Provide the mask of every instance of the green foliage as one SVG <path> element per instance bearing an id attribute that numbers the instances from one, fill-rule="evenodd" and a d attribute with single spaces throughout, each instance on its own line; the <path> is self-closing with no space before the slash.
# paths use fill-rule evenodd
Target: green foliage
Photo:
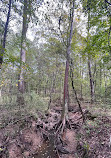
<path id="1" fill-rule="evenodd" d="M 21 119 L 22 121 L 26 118 L 30 116 L 34 116 L 32 117 L 36 118 L 38 117 L 37 112 L 40 111 L 43 113 L 47 110 L 48 106 L 48 100 L 50 99 L 46 98 L 43 98 L 39 96 L 38 96 L 34 91 L 29 94 L 24 94 L 25 103 L 24 107 L 23 105 L 18 105 L 17 100 L 17 95 L 9 95 L 11 96 L 5 95 L 0 97 L 0 109 L 2 112 L 0 116 L 0 128 L 3 127 L 5 127 L 7 125 L 16 123 L 20 121 Z"/>
<path id="2" fill-rule="evenodd" d="M 51 52 L 51 54 L 53 54 L 54 57 L 56 54 L 63 55 L 61 54 L 65 55 L 64 49 L 63 46 L 64 45 L 60 42 L 61 41 L 56 38 L 51 38 L 53 37 L 49 38 L 49 41 L 48 42 L 50 43 L 46 44 L 47 50 L 47 52 Z"/>
<path id="3" fill-rule="evenodd" d="M 36 111 L 41 110 L 39 111 L 43 111 L 47 110 L 48 106 L 48 98 L 45 98 L 38 96 L 34 91 L 29 94 L 28 93 L 24 94 L 24 96 L 26 107 L 30 109 L 31 111 L 36 113 Z M 5 106 L 6 107 L 11 106 L 9 107 L 14 107 L 14 105 L 16 109 L 17 101 L 17 97 L 16 95 L 12 95 L 8 96 L 9 95 L 3 95 L 0 100 L 0 104 Z"/>
<path id="4" fill-rule="evenodd" d="M 12 106 L 11 107 L 15 105 L 16 105 L 17 96 L 15 95 L 2 95 L 4 96 L 0 97 L 0 104 L 8 107 L 8 106 Z"/>
<path id="5" fill-rule="evenodd" d="M 47 110 L 48 106 L 48 100 L 45 99 L 39 96 L 33 91 L 29 94 L 25 93 L 27 94 L 24 94 L 24 96 L 25 102 L 29 109 L 31 113 L 37 114 L 35 113 L 38 111 L 43 111 Z"/>

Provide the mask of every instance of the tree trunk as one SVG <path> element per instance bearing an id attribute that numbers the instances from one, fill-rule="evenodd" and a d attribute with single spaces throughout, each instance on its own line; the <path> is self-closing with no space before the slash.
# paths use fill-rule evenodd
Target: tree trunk
<path id="1" fill-rule="evenodd" d="M 56 70 L 55 75 L 53 71 L 53 74 L 51 87 L 50 92 L 49 98 L 50 97 L 48 106 L 48 110 L 50 110 L 50 106 L 52 101 L 52 95 L 54 92 L 55 80 L 56 80 L 57 70 Z"/>
<path id="2" fill-rule="evenodd" d="M 7 16 L 7 19 L 5 25 L 4 34 L 3 38 L 3 42 L 1 42 L 2 46 L 2 48 L 0 54 L 0 77 L 1 75 L 1 69 L 3 61 L 3 57 L 5 49 L 6 43 L 6 37 L 7 35 L 9 22 L 11 9 L 12 0 L 9 0 L 9 8 Z M 1 87 L 0 90 L 0 97 L 2 95 L 1 91 Z"/>
<path id="3" fill-rule="evenodd" d="M 83 85 L 81 81 L 81 100 L 83 100 Z M 82 73 L 82 76 L 81 76 L 83 80 L 83 71 Z"/>
<path id="4" fill-rule="evenodd" d="M 81 79 L 83 79 L 83 72 L 82 67 L 81 56 L 80 59 L 80 71 Z M 81 85 L 80 90 L 81 88 L 80 95 L 81 99 L 83 99 L 83 85 L 81 81 Z"/>
<path id="5" fill-rule="evenodd" d="M 18 89 L 20 93 L 20 96 L 19 94 L 17 100 L 20 104 L 24 104 L 24 99 L 22 94 L 25 92 L 25 88 L 24 75 L 25 71 L 24 73 L 26 58 L 26 33 L 28 28 L 27 17 L 28 10 L 27 9 L 27 0 L 24 0 L 24 4 L 23 15 L 23 21 L 22 32 L 21 41 L 21 45 L 20 60 L 20 72 L 18 78 Z"/>
<path id="6" fill-rule="evenodd" d="M 24 49 L 22 45 L 21 54 L 21 64 L 20 73 L 18 79 L 19 79 L 18 84 L 19 91 L 20 93 L 24 93 L 25 92 L 25 88 L 24 75 L 24 68 L 25 66 L 24 65 L 26 61 L 26 57 L 25 44 L 24 45 Z"/>
<path id="7" fill-rule="evenodd" d="M 6 43 L 6 39 L 8 28 L 10 15 L 11 9 L 12 0 L 9 0 L 9 8 L 7 16 L 7 20 L 5 24 L 4 34 L 3 39 L 2 47 L 0 55 L 0 70 L 3 62 L 3 56 L 5 49 Z"/>
<path id="8" fill-rule="evenodd" d="M 77 96 L 77 93 L 74 86 L 73 78 L 74 74 L 73 76 L 73 69 L 72 71 L 73 64 L 71 60 L 70 70 L 70 74 L 71 82 L 74 94 L 75 94 L 75 97 L 79 107 L 79 109 L 81 113 L 83 119 L 83 123 L 85 121 L 85 117 L 83 112 L 81 106 L 80 102 Z"/>
<path id="9" fill-rule="evenodd" d="M 65 120 L 69 119 L 68 118 L 68 105 L 69 101 L 68 98 L 69 100 L 68 93 L 68 79 L 69 67 L 69 63 L 67 59 L 66 64 L 65 74 L 64 85 L 64 93 L 63 106 L 64 104 L 63 108 L 62 119 L 65 125 Z"/>
<path id="10" fill-rule="evenodd" d="M 62 100 L 63 94 L 62 96 L 63 92 L 62 94 L 63 85 L 63 81 L 61 76 L 60 81 L 60 101 L 62 104 Z"/>
<path id="11" fill-rule="evenodd" d="M 47 91 L 48 79 L 46 81 L 46 85 L 44 87 L 44 97 L 48 96 L 47 95 Z"/>
<path id="12" fill-rule="evenodd" d="M 1 87 L 0 90 L 0 98 L 2 95 L 1 96 L 2 91 L 1 93 Z"/>
<path id="13" fill-rule="evenodd" d="M 106 74 L 104 69 L 104 103 L 106 103 L 107 97 L 106 93 L 107 91 L 106 92 L 107 87 L 106 78 Z"/>
<path id="14" fill-rule="evenodd" d="M 91 104 L 95 103 L 94 102 L 94 83 L 91 70 L 91 62 L 88 56 L 88 69 L 89 73 L 90 85 L 90 90 L 91 100 Z"/>
<path id="15" fill-rule="evenodd" d="M 102 81 L 102 66 L 100 62 L 100 96 L 101 98 L 101 93 Z"/>
<path id="16" fill-rule="evenodd" d="M 69 23 L 70 25 L 70 32 L 68 41 L 67 45 L 66 58 L 66 65 L 65 72 L 64 87 L 64 91 L 63 106 L 62 119 L 63 125 L 63 129 L 65 125 L 65 124 L 68 119 L 68 108 L 69 104 L 68 106 L 69 101 L 68 98 L 69 100 L 68 93 L 68 82 L 69 68 L 69 61 L 71 48 L 71 44 L 73 33 L 73 24 L 74 14 L 75 0 L 73 0 L 72 5 L 72 7 L 70 11 L 70 19 Z"/>

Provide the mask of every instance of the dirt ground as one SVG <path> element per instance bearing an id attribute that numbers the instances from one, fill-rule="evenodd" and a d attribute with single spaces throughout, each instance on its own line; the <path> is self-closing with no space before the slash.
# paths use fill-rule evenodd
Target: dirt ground
<path id="1" fill-rule="evenodd" d="M 66 126 L 62 134 L 56 132 L 58 128 L 58 125 L 60 121 L 62 108 L 58 105 L 52 106 L 51 111 L 45 114 L 38 112 L 38 120 L 31 116 L 17 122 L 13 124 L 10 124 L 0 129 L 0 158 L 56 158 L 111 158 L 111 145 L 110 141 L 111 133 L 111 116 L 100 115 L 99 112 L 94 112 L 87 110 L 87 105 L 83 107 L 84 114 L 87 121 L 83 125 L 82 117 L 77 105 L 71 105 L 69 108 L 69 122 Z"/>

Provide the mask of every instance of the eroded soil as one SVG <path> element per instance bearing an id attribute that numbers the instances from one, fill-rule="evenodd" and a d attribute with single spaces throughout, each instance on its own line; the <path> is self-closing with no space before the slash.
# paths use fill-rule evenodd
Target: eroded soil
<path id="1" fill-rule="evenodd" d="M 103 116 L 98 114 L 94 115 L 87 110 L 87 106 L 83 109 L 86 119 L 85 125 L 83 123 L 82 118 L 77 105 L 71 105 L 69 108 L 69 124 L 67 124 L 62 134 L 56 132 L 58 128 L 58 125 L 60 122 L 62 108 L 58 105 L 51 108 L 50 112 L 43 114 L 39 112 L 38 115 L 38 120 L 33 117 L 28 117 L 14 124 L 8 125 L 4 128 L 0 128 L 0 158 L 56 158 L 111 158 L 110 136 L 111 134 L 111 118 L 108 116 Z"/>

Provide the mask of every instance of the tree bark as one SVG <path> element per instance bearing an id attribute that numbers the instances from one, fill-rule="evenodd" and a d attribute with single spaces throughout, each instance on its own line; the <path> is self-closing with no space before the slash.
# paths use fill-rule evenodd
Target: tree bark
<path id="1" fill-rule="evenodd" d="M 0 70 L 3 62 L 3 57 L 5 49 L 6 43 L 6 38 L 8 30 L 9 21 L 11 9 L 12 0 L 9 0 L 9 8 L 7 16 L 7 20 L 5 24 L 4 34 L 3 39 L 2 47 L 0 55 Z"/>
<path id="2" fill-rule="evenodd" d="M 26 47 L 26 34 L 28 26 L 27 23 L 27 0 L 24 0 L 24 4 L 23 17 L 23 23 L 22 30 L 21 45 L 20 60 L 21 64 L 20 62 L 20 73 L 18 79 L 19 79 L 18 84 L 18 88 L 21 93 L 24 93 L 25 91 L 24 75 L 24 65 L 26 61 L 26 49 L 25 51 Z"/>
<path id="3" fill-rule="evenodd" d="M 94 102 L 94 85 L 93 76 L 91 70 L 91 57 L 90 50 L 88 52 L 88 69 L 90 84 L 90 90 L 91 100 L 91 104 L 95 103 Z M 87 26 L 88 24 L 87 29 L 87 49 L 90 49 L 90 33 L 89 34 L 90 26 L 90 4 L 88 0 L 87 2 L 88 16 L 88 21 Z"/>
<path id="4" fill-rule="evenodd" d="M 21 41 L 21 45 L 20 60 L 20 72 L 18 78 L 18 89 L 20 93 L 20 95 L 18 95 L 17 101 L 22 104 L 24 104 L 24 100 L 23 95 L 21 97 L 21 93 L 22 95 L 25 91 L 25 87 L 24 76 L 25 71 L 24 73 L 26 58 L 26 35 L 28 27 L 28 21 L 27 16 L 28 12 L 27 5 L 27 0 L 24 0 L 24 4 L 23 15 L 23 21 L 22 32 Z"/>
<path id="5" fill-rule="evenodd" d="M 83 79 L 83 72 L 82 67 L 81 56 L 80 59 L 80 71 L 81 79 Z M 80 90 L 81 88 L 80 95 L 81 99 L 83 99 L 83 85 L 81 81 L 81 85 Z"/>
<path id="6" fill-rule="evenodd" d="M 91 100 L 91 104 L 95 103 L 94 102 L 94 83 L 91 70 L 91 62 L 88 56 L 88 69 L 89 73 L 90 85 L 90 90 Z"/>
<path id="7" fill-rule="evenodd" d="M 54 92 L 55 80 L 56 82 L 57 69 L 55 73 L 53 72 L 52 82 L 50 92 L 49 98 L 51 99 L 49 99 L 48 110 L 50 110 L 50 106 L 52 101 L 52 95 Z"/>
<path id="8" fill-rule="evenodd" d="M 62 117 L 63 127 L 64 127 L 66 122 L 68 119 L 68 108 L 69 104 L 68 106 L 69 101 L 68 98 L 69 100 L 68 95 L 68 82 L 69 68 L 69 61 L 71 48 L 71 44 L 73 33 L 73 24 L 74 14 L 75 0 L 73 0 L 72 4 L 72 8 L 70 10 L 70 22 L 69 20 L 70 28 L 70 32 L 67 46 L 66 57 L 66 66 L 65 71 L 64 86 L 64 93 L 63 104 L 63 108 Z"/>
<path id="9" fill-rule="evenodd" d="M 102 66 L 100 62 L 100 96 L 101 98 L 101 93 L 102 81 Z"/>
<path id="10" fill-rule="evenodd" d="M 69 100 L 68 95 L 68 79 L 69 67 L 69 63 L 67 59 L 66 64 L 65 74 L 64 83 L 64 95 L 63 104 L 63 108 L 62 119 L 65 125 L 65 122 L 68 118 L 68 101 L 69 103 L 68 98 Z"/>
<path id="11" fill-rule="evenodd" d="M 70 70 L 70 74 L 71 82 L 74 94 L 75 94 L 76 100 L 78 104 L 79 108 L 80 111 L 83 119 L 83 122 L 85 122 L 85 117 L 83 112 L 82 109 L 80 102 L 77 96 L 77 93 L 74 86 L 73 78 L 74 74 L 73 76 L 73 69 L 72 71 L 73 64 L 71 60 Z"/>
<path id="12" fill-rule="evenodd" d="M 106 99 L 107 95 L 106 96 L 107 89 L 106 76 L 105 69 L 104 72 L 104 101 L 106 104 L 107 97 Z"/>

